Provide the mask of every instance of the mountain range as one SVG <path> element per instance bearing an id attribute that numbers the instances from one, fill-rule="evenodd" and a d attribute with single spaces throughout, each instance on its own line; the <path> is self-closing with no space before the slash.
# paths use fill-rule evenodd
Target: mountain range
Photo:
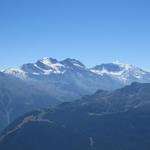
<path id="1" fill-rule="evenodd" d="M 8 127 L 3 131 L 0 137 L 0 149 L 7 150 L 34 150 L 32 149 L 41 150 L 47 150 L 51 149 L 58 150 L 101 150 L 99 149 L 106 150 L 110 149 L 113 150 L 149 150 L 150 146 L 150 83 L 143 83 L 143 84 L 134 82 L 130 85 L 123 88 L 112 91 L 100 90 L 94 94 L 90 96 L 86 96 L 79 100 L 71 102 L 65 102 L 53 108 L 39 110 L 28 113 L 21 117 L 15 121 Z"/>
<path id="2" fill-rule="evenodd" d="M 22 66 L 16 68 L 12 68 L 6 69 L 0 71 L 0 119 L 2 122 L 0 125 L 0 130 L 1 130 L 18 117 L 23 114 L 27 112 L 45 107 L 54 106 L 63 102 L 73 101 L 77 99 L 81 99 L 84 95 L 90 95 L 100 89 L 110 91 L 123 87 L 132 83 L 132 82 L 149 83 L 150 81 L 150 72 L 141 69 L 135 66 L 128 64 L 124 64 L 117 62 L 110 63 L 98 65 L 92 68 L 87 68 L 84 64 L 77 60 L 68 58 L 61 61 L 51 58 L 44 57 L 46 58 L 41 59 L 34 63 L 23 64 Z"/>
<path id="3" fill-rule="evenodd" d="M 144 70 L 130 64 L 124 64 L 117 61 L 110 63 L 102 64 L 94 66 L 96 67 L 91 68 L 87 68 L 84 64 L 77 60 L 68 58 L 64 60 L 60 61 L 57 60 L 52 58 L 44 57 L 45 58 L 41 59 L 34 63 L 31 63 L 25 64 L 20 67 L 16 68 L 12 68 L 6 69 L 2 71 L 4 73 L 13 75 L 24 80 L 30 80 L 28 79 L 37 80 L 43 80 L 47 82 L 51 82 L 55 84 L 65 81 L 70 83 L 70 84 L 75 82 L 76 79 L 76 86 L 80 87 L 86 91 L 90 91 L 93 92 L 83 85 L 81 83 L 85 84 L 90 83 L 94 85 L 93 90 L 97 89 L 96 85 L 97 86 L 99 86 L 99 89 L 115 89 L 121 86 L 128 85 L 126 84 L 130 84 L 133 82 L 150 82 L 150 72 Z M 96 84 L 93 80 L 93 78 L 101 81 L 101 83 Z M 116 83 L 112 86 L 110 83 L 110 81 Z M 77 95 L 73 90 L 72 92 L 76 95 Z M 60 84 L 64 84 L 66 83 L 62 83 Z"/>

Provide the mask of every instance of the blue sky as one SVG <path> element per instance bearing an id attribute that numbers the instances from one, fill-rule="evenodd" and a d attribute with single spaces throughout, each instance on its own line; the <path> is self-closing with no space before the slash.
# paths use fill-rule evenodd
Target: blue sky
<path id="1" fill-rule="evenodd" d="M 0 68 L 16 66 L 23 63 L 36 61 L 36 60 L 45 56 L 54 57 L 58 59 L 63 59 L 69 57 L 78 59 L 90 67 L 98 64 L 115 60 L 119 60 L 126 63 L 132 63 L 145 69 L 150 70 L 150 8 L 150 0 L 12 0 L 1 0 L 0 3 Z"/>

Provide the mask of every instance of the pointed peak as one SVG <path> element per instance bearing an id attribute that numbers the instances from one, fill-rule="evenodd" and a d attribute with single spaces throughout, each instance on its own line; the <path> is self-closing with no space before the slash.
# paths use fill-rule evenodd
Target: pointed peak
<path id="1" fill-rule="evenodd" d="M 62 63 L 66 65 L 71 66 L 81 67 L 81 68 L 85 67 L 84 64 L 83 64 L 79 61 L 75 59 L 68 58 L 62 61 Z"/>
<path id="2" fill-rule="evenodd" d="M 40 62 L 44 64 L 50 66 L 48 65 L 54 64 L 59 62 L 56 60 L 56 59 L 48 57 L 43 57 L 43 58 L 37 61 L 38 62 Z"/>
<path id="3" fill-rule="evenodd" d="M 54 62 L 58 62 L 57 59 L 49 57 L 44 57 L 40 60 L 43 61 L 49 61 Z"/>
<path id="4" fill-rule="evenodd" d="M 67 58 L 64 60 L 63 61 L 74 63 L 81 63 L 79 60 L 71 58 Z"/>

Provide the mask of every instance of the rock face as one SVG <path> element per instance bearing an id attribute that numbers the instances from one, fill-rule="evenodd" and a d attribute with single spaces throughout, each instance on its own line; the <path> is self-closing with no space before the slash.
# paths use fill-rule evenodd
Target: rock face
<path id="1" fill-rule="evenodd" d="M 134 83 L 121 89 L 111 92 L 100 90 L 92 96 L 87 96 L 79 100 L 72 102 L 67 102 L 60 105 L 54 108 L 46 109 L 32 112 L 25 115 L 14 122 L 1 134 L 0 139 L 0 149 L 7 150 L 34 150 L 32 149 L 41 150 L 47 150 L 52 149 L 57 150 L 61 149 L 62 150 L 101 150 L 99 149 L 106 150 L 110 149 L 113 150 L 119 149 L 128 150 L 149 150 L 150 146 L 150 84 L 144 84 Z"/>

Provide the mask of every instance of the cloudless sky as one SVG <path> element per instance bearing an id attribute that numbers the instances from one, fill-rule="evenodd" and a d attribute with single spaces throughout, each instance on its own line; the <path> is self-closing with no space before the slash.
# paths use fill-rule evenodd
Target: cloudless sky
<path id="1" fill-rule="evenodd" d="M 145 69 L 150 70 L 150 0 L 0 0 L 0 68 L 3 68 L 15 66 L 29 62 L 33 62 L 40 58 L 45 57 L 43 56 L 53 57 L 61 60 L 69 57 L 78 59 L 88 66 L 90 67 L 98 64 L 115 60 L 119 60 L 126 63 L 130 63 L 136 65 Z"/>

